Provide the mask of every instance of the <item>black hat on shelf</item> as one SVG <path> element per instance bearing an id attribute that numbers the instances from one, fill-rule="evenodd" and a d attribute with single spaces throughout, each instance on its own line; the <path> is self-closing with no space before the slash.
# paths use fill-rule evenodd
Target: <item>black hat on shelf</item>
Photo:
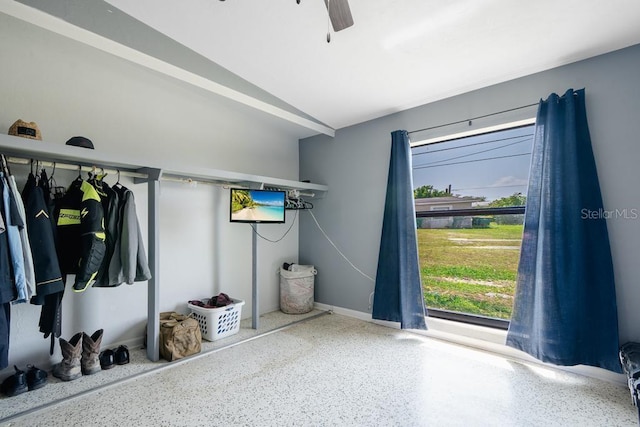
<path id="1" fill-rule="evenodd" d="M 66 142 L 66 145 L 76 146 L 85 148 L 94 149 L 94 147 L 92 141 L 87 138 L 80 136 L 76 136 L 71 138 Z"/>

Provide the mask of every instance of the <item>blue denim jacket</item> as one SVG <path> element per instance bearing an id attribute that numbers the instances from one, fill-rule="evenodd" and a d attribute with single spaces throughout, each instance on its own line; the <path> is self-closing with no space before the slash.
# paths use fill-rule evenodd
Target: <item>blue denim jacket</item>
<path id="1" fill-rule="evenodd" d="M 22 303 L 28 301 L 28 294 L 26 284 L 24 259 L 20 234 L 19 227 L 25 227 L 20 215 L 15 200 L 11 200 L 11 190 L 4 174 L 0 171 L 0 184 L 3 188 L 2 194 L 4 207 L 5 221 L 5 225 L 9 247 L 10 259 L 13 269 L 15 284 L 18 295 L 16 299 L 11 303 Z"/>

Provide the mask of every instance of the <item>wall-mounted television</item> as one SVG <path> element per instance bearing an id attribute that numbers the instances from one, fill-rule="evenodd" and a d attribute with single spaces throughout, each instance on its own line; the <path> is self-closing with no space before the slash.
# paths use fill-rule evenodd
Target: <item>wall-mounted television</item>
<path id="1" fill-rule="evenodd" d="M 285 207 L 286 191 L 259 190 L 231 188 L 230 193 L 230 222 L 258 223 L 285 223 Z"/>

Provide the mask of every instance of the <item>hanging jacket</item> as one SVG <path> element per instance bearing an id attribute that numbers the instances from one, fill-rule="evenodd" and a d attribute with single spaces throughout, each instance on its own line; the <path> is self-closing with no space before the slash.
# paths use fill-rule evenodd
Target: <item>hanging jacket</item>
<path id="1" fill-rule="evenodd" d="M 119 213 L 119 195 L 109 185 L 100 178 L 96 177 L 89 180 L 99 194 L 103 208 L 106 239 L 105 240 L 106 247 L 104 258 L 93 286 L 98 287 L 104 287 L 115 286 L 109 284 L 109 275 L 108 273 L 109 265 L 114 253 L 117 236 L 119 229 L 118 225 Z"/>
<path id="2" fill-rule="evenodd" d="M 32 304 L 43 305 L 45 296 L 54 293 L 61 292 L 65 289 L 62 279 L 55 245 L 54 234 L 50 214 L 42 187 L 37 184 L 35 175 L 30 173 L 22 193 L 25 208 L 28 236 L 32 249 L 36 288 L 36 295 L 30 299 Z"/>
<path id="3" fill-rule="evenodd" d="M 39 267 L 40 275 L 36 272 L 36 277 L 42 277 L 44 281 L 48 275 L 54 279 L 50 282 L 44 282 L 39 286 L 38 293 L 32 300 L 32 304 L 38 304 L 42 306 L 39 322 L 39 330 L 43 333 L 46 340 L 50 335 L 50 354 L 53 356 L 56 339 L 61 336 L 62 328 L 62 300 L 64 293 L 64 279 L 55 280 L 56 272 L 60 274 L 60 269 L 56 251 L 56 237 L 55 208 L 46 172 L 43 168 L 40 174 L 40 179 L 34 192 L 37 194 L 39 189 L 42 196 L 43 208 L 37 211 L 38 225 L 44 229 L 43 233 L 48 234 L 47 229 L 51 231 L 53 247 L 46 250 L 51 263 L 48 267 L 46 262 Z M 26 197 L 23 191 L 23 197 L 30 199 L 36 197 L 27 190 Z M 45 218 L 49 213 L 49 225 L 47 228 Z M 32 209 L 31 203 L 27 203 L 28 209 Z"/>
<path id="4" fill-rule="evenodd" d="M 23 256 L 24 262 L 25 278 L 25 282 L 27 289 L 27 295 L 29 299 L 36 293 L 36 283 L 32 250 L 28 234 L 29 225 L 26 217 L 26 213 L 22 198 L 13 175 L 8 175 L 6 178 L 11 192 L 11 196 L 15 202 L 20 219 L 23 226 L 18 228 Z"/>
<path id="5" fill-rule="evenodd" d="M 13 282 L 9 257 L 9 247 L 4 220 L 4 204 L 0 202 L 0 218 L 2 218 L 2 226 L 0 229 L 0 371 L 8 366 L 9 357 L 10 331 L 10 321 L 11 303 L 17 296 L 17 290 Z M 4 193 L 4 188 L 0 184 L 0 192 Z M 3 200 L 3 195 L 0 193 L 0 200 Z"/>
<path id="6" fill-rule="evenodd" d="M 6 229 L 4 223 L 4 204 L 0 202 L 0 215 L 3 219 L 3 226 L 0 230 L 0 304 L 8 303 L 17 298 L 17 290 L 14 284 L 12 274 L 11 263 L 9 255 L 9 246 Z M 0 184 L 0 193 L 4 190 Z M 2 194 L 0 194 L 0 199 L 2 201 Z"/>
<path id="7" fill-rule="evenodd" d="M 109 286 L 116 286 L 125 282 L 128 284 L 151 279 L 151 275 L 136 212 L 134 196 L 132 191 L 121 185 L 117 185 L 112 189 L 118 194 L 119 204 L 118 230 L 116 237 L 114 252 L 109 265 Z"/>
<path id="8" fill-rule="evenodd" d="M 62 274 L 75 274 L 75 281 L 73 287 L 73 292 L 82 292 L 94 283 L 105 254 L 105 237 L 103 211 L 99 195 L 91 184 L 78 177 L 70 186 L 64 196 L 58 200 L 56 208 L 57 240 L 57 250 Z"/>
<path id="9" fill-rule="evenodd" d="M 121 216 L 122 225 L 121 238 L 121 256 L 124 280 L 128 284 L 132 284 L 136 282 L 149 280 L 151 276 L 146 253 L 136 211 L 134 196 L 133 192 L 127 189 L 123 198 Z"/>
<path id="10" fill-rule="evenodd" d="M 29 296 L 26 281 L 24 260 L 21 240 L 19 231 L 19 227 L 25 227 L 22 221 L 7 181 L 4 172 L 0 172 L 0 185 L 2 188 L 2 200 L 4 208 L 4 214 L 9 256 L 11 268 L 13 275 L 14 283 L 17 293 L 17 298 L 11 303 L 23 303 L 29 300 Z"/>

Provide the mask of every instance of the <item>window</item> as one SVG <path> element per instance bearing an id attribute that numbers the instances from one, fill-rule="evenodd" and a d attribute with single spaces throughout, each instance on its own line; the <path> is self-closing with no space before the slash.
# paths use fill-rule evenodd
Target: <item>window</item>
<path id="1" fill-rule="evenodd" d="M 521 245 L 533 132 L 533 124 L 478 135 L 446 140 L 430 144 L 416 145 L 412 148 L 414 192 L 421 275 L 425 300 L 429 315 L 507 329 L 511 312 Z"/>

